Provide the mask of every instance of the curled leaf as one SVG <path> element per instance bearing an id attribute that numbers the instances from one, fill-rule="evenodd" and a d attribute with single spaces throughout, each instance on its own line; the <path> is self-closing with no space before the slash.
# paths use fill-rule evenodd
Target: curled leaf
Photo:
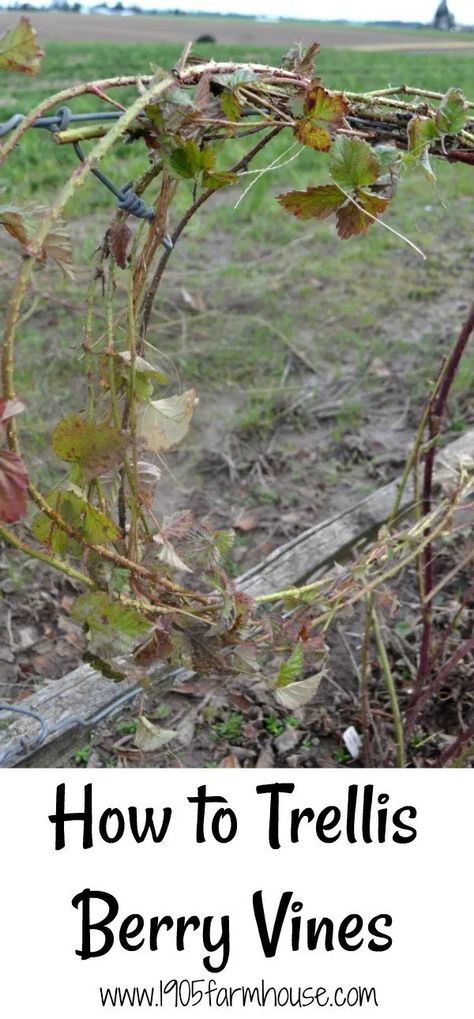
<path id="1" fill-rule="evenodd" d="M 168 744 L 176 735 L 176 731 L 163 729 L 155 725 L 148 719 L 144 716 L 140 716 L 138 720 L 137 727 L 134 736 L 134 743 L 137 748 L 145 752 L 158 751 Z"/>
<path id="2" fill-rule="evenodd" d="M 15 523 L 26 514 L 28 479 L 28 474 L 24 463 L 20 455 L 10 450 L 2 449 L 0 453 L 0 520 L 6 523 Z"/>
<path id="3" fill-rule="evenodd" d="M 192 572 L 183 560 L 179 556 L 171 543 L 167 541 L 159 535 L 154 535 L 153 540 L 159 547 L 159 551 L 157 555 L 158 560 L 164 564 L 180 572 Z"/>
<path id="4" fill-rule="evenodd" d="M 436 115 L 436 125 L 440 133 L 444 135 L 448 134 L 455 135 L 465 127 L 468 109 L 464 95 L 460 89 L 454 88 L 450 88 L 442 99 Z"/>
<path id="5" fill-rule="evenodd" d="M 24 248 L 28 248 L 34 236 L 38 216 L 42 211 L 41 206 L 33 206 L 26 210 L 21 209 L 14 205 L 0 206 L 0 222 L 9 234 L 17 240 Z M 37 257 L 37 261 L 42 267 L 48 256 L 57 263 L 64 273 L 71 276 L 70 264 L 72 260 L 72 250 L 70 238 L 60 220 L 49 232 Z"/>
<path id="6" fill-rule="evenodd" d="M 120 268 L 125 269 L 128 263 L 128 250 L 132 237 L 132 233 L 126 222 L 120 222 L 112 225 L 107 232 L 106 238 L 106 242 L 108 250 L 115 260 Z"/>
<path id="7" fill-rule="evenodd" d="M 157 485 L 161 478 L 161 471 L 156 465 L 145 461 L 138 461 L 137 466 L 138 495 L 144 506 L 152 506 Z"/>
<path id="8" fill-rule="evenodd" d="M 138 375 L 144 375 L 162 384 L 167 384 L 169 380 L 165 373 L 155 367 L 139 355 L 137 355 L 134 360 L 135 373 Z M 118 357 L 128 369 L 131 363 L 131 354 L 129 350 L 118 353 Z"/>
<path id="9" fill-rule="evenodd" d="M 304 666 L 304 650 L 302 642 L 298 642 L 287 661 L 280 666 L 276 683 L 277 688 L 286 686 L 295 680 L 302 673 Z"/>
<path id="10" fill-rule="evenodd" d="M 432 169 L 429 158 L 429 149 L 433 142 L 439 138 L 439 133 L 438 128 L 434 120 L 428 117 L 414 116 L 409 122 L 407 127 L 408 147 L 408 158 L 414 160 L 420 164 L 427 178 L 431 181 L 435 180 L 435 175 Z"/>
<path id="11" fill-rule="evenodd" d="M 292 682 L 282 688 L 275 689 L 275 697 L 277 701 L 281 706 L 290 711 L 306 705 L 315 697 L 321 682 L 325 674 L 324 672 L 320 672 L 297 682 Z"/>
<path id="12" fill-rule="evenodd" d="M 40 69 L 41 62 L 44 52 L 38 47 L 36 31 L 28 18 L 23 15 L 17 24 L 0 37 L 0 69 L 20 72 L 32 75 L 37 74 Z"/>
<path id="13" fill-rule="evenodd" d="M 314 42 L 305 50 L 301 41 L 292 45 L 281 61 L 281 65 L 283 68 L 297 72 L 304 77 L 313 75 L 315 58 L 321 48 L 319 43 Z"/>
<path id="14" fill-rule="evenodd" d="M 197 401 L 195 390 L 191 389 L 181 394 L 160 400 L 146 402 L 140 405 L 137 417 L 137 435 L 151 451 L 158 453 L 169 449 L 179 444 L 188 432 L 195 405 Z"/>
<path id="15" fill-rule="evenodd" d="M 25 410 L 25 405 L 16 397 L 11 400 L 0 400 L 0 426 L 4 425 L 12 418 Z"/>

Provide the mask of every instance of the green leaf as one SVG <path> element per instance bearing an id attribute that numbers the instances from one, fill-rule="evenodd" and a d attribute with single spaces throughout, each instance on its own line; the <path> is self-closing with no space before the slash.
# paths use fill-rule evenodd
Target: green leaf
<path id="1" fill-rule="evenodd" d="M 100 475 L 122 461 L 128 441 L 127 437 L 117 428 L 107 424 L 84 420 L 80 415 L 70 415 L 62 420 L 53 431 L 52 440 L 52 448 L 60 458 L 68 462 L 79 463 L 91 477 Z"/>
<path id="2" fill-rule="evenodd" d="M 435 175 L 430 164 L 429 153 L 429 148 L 432 143 L 439 138 L 439 132 L 435 121 L 430 118 L 425 117 L 415 116 L 410 121 L 407 127 L 408 147 L 408 160 L 412 159 L 421 165 L 426 177 L 431 181 L 435 181 Z"/>
<path id="3" fill-rule="evenodd" d="M 231 73 L 218 74 L 213 76 L 213 80 L 220 84 L 224 85 L 232 91 L 238 89 L 239 87 L 259 80 L 259 74 L 251 69 L 251 68 L 242 67 Z"/>
<path id="4" fill-rule="evenodd" d="M 38 514 L 33 518 L 32 525 L 32 531 L 37 540 L 47 548 L 49 548 L 61 557 L 69 555 L 75 558 L 80 558 L 83 550 L 80 542 L 73 539 L 44 512 Z"/>
<path id="5" fill-rule="evenodd" d="M 172 170 L 179 176 L 189 179 L 196 177 L 201 171 L 203 167 L 201 150 L 195 141 L 191 140 L 187 140 L 180 146 L 173 151 L 170 157 L 170 165 Z"/>
<path id="6" fill-rule="evenodd" d="M 356 191 L 355 196 L 358 204 L 348 201 L 337 213 L 336 221 L 338 234 L 341 239 L 347 239 L 352 236 L 366 233 L 377 217 L 384 212 L 389 203 L 389 199 L 365 191 Z"/>
<path id="7" fill-rule="evenodd" d="M 436 125 L 440 133 L 444 135 L 455 135 L 465 127 L 467 116 L 467 107 L 464 95 L 460 89 L 454 88 L 450 88 L 440 103 L 436 116 Z"/>
<path id="8" fill-rule="evenodd" d="M 238 174 L 234 173 L 231 171 L 218 171 L 212 170 L 204 173 L 202 182 L 204 187 L 214 190 L 237 183 L 239 179 Z"/>
<path id="9" fill-rule="evenodd" d="M 433 119 L 427 117 L 415 116 L 408 122 L 407 131 L 409 146 L 409 151 L 414 155 L 419 158 L 426 147 L 439 137 L 439 131 Z"/>
<path id="10" fill-rule="evenodd" d="M 208 146 L 200 148 L 194 140 L 188 140 L 182 145 L 175 149 L 171 155 L 169 160 L 171 169 L 180 176 L 189 179 L 197 177 L 202 171 L 207 172 L 211 171 L 214 166 L 216 157 L 214 151 Z"/>
<path id="11" fill-rule="evenodd" d="M 383 144 L 375 146 L 374 150 L 380 162 L 382 174 L 388 173 L 392 172 L 401 159 L 401 152 L 394 146 L 386 144 Z"/>
<path id="12" fill-rule="evenodd" d="M 71 616 L 77 622 L 88 627 L 92 632 L 105 633 L 113 631 L 132 640 L 143 637 L 150 630 L 150 622 L 134 608 L 123 604 L 118 600 L 114 599 L 104 592 L 98 591 L 81 595 L 75 602 L 71 610 Z"/>
<path id="13" fill-rule="evenodd" d="M 181 394 L 164 399 L 148 402 L 140 405 L 137 416 L 137 435 L 147 446 L 152 451 L 158 453 L 176 446 L 188 432 L 195 405 L 197 401 L 195 390 L 191 389 Z"/>
<path id="14" fill-rule="evenodd" d="M 139 355 L 135 356 L 134 365 L 136 375 L 144 375 L 151 379 L 155 380 L 161 384 L 169 384 L 169 378 L 160 370 L 156 368 Z M 131 359 L 131 355 L 130 351 L 123 351 L 117 355 L 127 369 L 130 369 Z"/>
<path id="15" fill-rule="evenodd" d="M 288 212 L 300 219 L 306 220 L 311 218 L 322 219 L 326 218 L 338 209 L 346 200 L 345 196 L 336 185 L 325 185 L 316 187 L 310 187 L 303 191 L 292 191 L 278 196 L 278 201 Z"/>
<path id="16" fill-rule="evenodd" d="M 325 673 L 321 672 L 297 682 L 292 682 L 281 688 L 275 690 L 275 697 L 278 703 L 287 710 L 291 711 L 304 706 L 310 702 L 315 696 Z"/>
<path id="17" fill-rule="evenodd" d="M 304 650 L 302 642 L 298 642 L 286 662 L 281 665 L 278 674 L 276 682 L 276 687 L 284 687 L 296 680 L 303 670 L 304 664 Z"/>
<path id="18" fill-rule="evenodd" d="M 348 190 L 369 185 L 373 183 L 378 179 L 381 169 L 380 161 L 376 153 L 367 142 L 362 139 L 345 136 L 339 136 L 333 144 L 329 161 L 330 171 L 334 181 L 342 187 Z"/>
<path id="19" fill-rule="evenodd" d="M 32 75 L 37 74 L 40 69 L 41 60 L 44 55 L 43 51 L 38 47 L 36 31 L 27 17 L 22 16 L 17 24 L 0 37 L 0 69 L 20 72 Z"/>
<path id="20" fill-rule="evenodd" d="M 75 532 L 77 540 L 73 539 L 44 512 L 37 514 L 32 523 L 32 529 L 37 539 L 60 555 L 69 554 L 76 557 L 81 556 L 83 550 L 81 539 L 91 544 L 103 544 L 117 538 L 118 532 L 115 524 L 109 517 L 96 507 L 90 504 L 82 493 L 72 487 L 64 490 L 54 490 L 48 493 L 47 500 L 49 504 Z"/>
<path id="21" fill-rule="evenodd" d="M 221 556 L 226 555 L 233 547 L 235 540 L 235 531 L 232 529 L 227 529 L 223 530 L 219 530 L 214 533 L 214 542 Z"/>
<path id="22" fill-rule="evenodd" d="M 225 118 L 233 122 L 238 122 L 241 118 L 241 107 L 238 95 L 233 92 L 224 92 L 220 97 L 220 105 Z"/>

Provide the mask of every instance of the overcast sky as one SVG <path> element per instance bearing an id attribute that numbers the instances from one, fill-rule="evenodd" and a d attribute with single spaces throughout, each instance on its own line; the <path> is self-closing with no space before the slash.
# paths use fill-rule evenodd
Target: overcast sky
<path id="1" fill-rule="evenodd" d="M 193 11 L 197 10 L 222 13 L 233 12 L 271 16 L 287 16 L 318 20 L 338 19 L 342 18 L 356 20 L 397 20 L 431 22 L 438 0 L 333 0 L 329 3 L 325 0 L 227 0 L 157 0 L 136 0 L 143 8 L 150 7 L 161 9 L 179 8 L 186 11 Z M 474 0 L 448 0 L 449 7 L 458 22 L 469 24 L 474 21 Z M 123 0 L 124 4 L 133 3 L 133 0 Z M 86 0 L 91 4 L 93 0 Z"/>

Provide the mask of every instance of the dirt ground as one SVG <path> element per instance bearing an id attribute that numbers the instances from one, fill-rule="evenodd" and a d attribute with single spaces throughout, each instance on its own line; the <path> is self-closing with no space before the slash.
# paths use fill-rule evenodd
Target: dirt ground
<path id="1" fill-rule="evenodd" d="M 474 36 L 472 41 L 445 34 L 438 37 L 413 31 L 384 30 L 354 26 L 326 26 L 316 22 L 271 21 L 234 18 L 150 16 L 78 15 L 43 12 L 28 12 L 28 16 L 36 28 L 42 41 L 69 41 L 86 42 L 99 41 L 122 42 L 151 42 L 154 36 L 161 42 L 186 42 L 208 34 L 212 35 L 217 43 L 253 46 L 290 46 L 296 37 L 307 43 L 317 39 L 324 47 L 363 50 L 423 50 L 427 52 L 441 50 L 474 50 Z M 0 11 L 0 32 L 4 31 L 16 18 L 12 11 Z"/>
<path id="2" fill-rule="evenodd" d="M 311 349 L 302 342 L 301 357 L 290 348 L 283 368 L 290 395 L 280 400 L 269 428 L 239 431 L 234 422 L 239 406 L 238 387 L 213 392 L 200 385 L 201 400 L 191 439 L 170 460 L 171 475 L 165 469 L 159 497 L 161 513 L 189 506 L 198 518 L 216 527 L 233 525 L 238 533 L 232 561 L 236 574 L 262 559 L 268 552 L 311 525 L 347 507 L 400 472 L 419 417 L 420 406 L 406 397 L 405 379 L 420 346 L 418 301 L 411 302 L 379 326 L 386 349 L 390 349 L 402 328 L 409 346 L 402 352 L 394 345 L 391 361 L 373 357 L 359 366 L 359 377 L 351 361 L 335 376 L 329 363 L 312 372 L 306 362 Z M 278 707 L 265 679 L 241 676 L 230 681 L 199 676 L 170 691 L 154 685 L 143 695 L 145 716 L 177 734 L 172 744 L 159 753 L 145 755 L 134 747 L 138 699 L 118 715 L 105 721 L 56 764 L 96 767 L 345 767 L 353 765 L 341 738 L 349 725 L 361 732 L 358 680 L 363 614 L 358 612 L 339 626 L 331 640 L 331 670 L 314 704 L 291 713 Z M 79 664 L 85 639 L 68 614 L 78 592 L 66 579 L 4 553 L 0 586 L 3 596 L 5 637 L 0 648 L 0 700 L 21 700 L 44 682 L 54 682 Z M 471 724 L 474 708 L 472 693 L 472 661 L 461 662 L 415 731 L 409 750 L 411 766 L 434 766 L 462 726 Z M 414 571 L 396 589 L 397 608 L 393 618 L 387 615 L 385 635 L 403 703 L 408 698 L 416 667 L 420 622 Z M 169 350 L 203 348 L 207 319 L 199 330 L 199 293 L 190 287 L 190 263 L 185 259 L 171 277 L 163 296 L 164 311 L 169 303 L 181 312 L 174 326 L 169 322 Z M 460 321 L 466 313 L 465 276 L 461 271 L 450 298 L 450 319 L 446 319 L 445 294 L 432 295 L 424 319 L 424 340 L 439 349 L 449 343 L 453 320 Z M 376 735 L 374 764 L 393 764 L 394 750 L 389 703 L 376 655 L 372 654 L 370 695 Z M 362 417 L 339 430 L 334 428 L 341 401 L 364 374 L 372 379 Z M 440 640 L 458 608 L 459 591 L 469 587 L 467 571 L 445 594 L 443 611 L 439 616 Z M 463 535 L 453 560 L 448 547 L 436 567 L 440 575 L 447 573 L 463 554 Z M 467 602 L 459 639 L 472 633 L 473 603 Z M 221 400 L 229 417 L 216 434 L 214 415 Z M 325 463 L 337 464 L 337 478 L 325 475 Z M 472 422 L 473 406 L 461 406 L 466 422 Z M 206 301 L 218 311 L 220 294 Z"/>

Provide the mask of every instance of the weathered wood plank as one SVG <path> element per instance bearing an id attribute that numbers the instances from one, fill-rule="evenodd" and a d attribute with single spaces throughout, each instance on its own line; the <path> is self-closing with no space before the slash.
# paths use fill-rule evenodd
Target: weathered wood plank
<path id="1" fill-rule="evenodd" d="M 101 713 L 108 714 L 121 708 L 125 698 L 133 697 L 140 689 L 125 682 L 114 683 L 108 680 L 87 665 L 83 665 L 61 679 L 48 684 L 21 702 L 20 706 L 41 716 L 48 728 L 46 738 L 36 747 L 41 730 L 37 720 L 24 716 L 0 713 L 0 720 L 5 720 L 0 731 L 0 766 L 50 766 L 82 741 Z M 399 481 L 398 478 L 370 495 L 352 508 L 312 527 L 274 551 L 259 565 L 243 574 L 237 581 L 239 588 L 254 596 L 305 582 L 321 569 L 341 557 L 351 546 L 385 521 L 391 512 Z M 474 455 L 474 428 L 448 446 L 438 457 L 435 477 L 439 481 L 444 474 L 452 472 L 461 458 Z M 172 671 L 164 667 L 156 671 L 156 681 L 167 687 L 180 676 L 189 675 L 183 670 Z M 413 489 L 408 485 L 401 506 L 406 509 L 413 503 Z"/>
<path id="2" fill-rule="evenodd" d="M 305 583 L 322 567 L 332 562 L 355 543 L 387 520 L 392 510 L 400 482 L 399 477 L 370 495 L 350 509 L 318 524 L 308 529 L 284 545 L 276 549 L 256 567 L 244 574 L 239 581 L 239 586 L 253 596 L 284 589 L 288 585 Z M 453 471 L 461 458 L 474 455 L 474 429 L 471 429 L 449 445 L 438 456 L 435 473 L 435 483 L 440 481 L 444 475 Z M 401 502 L 401 509 L 408 509 L 413 503 L 413 486 L 410 480 Z"/>

